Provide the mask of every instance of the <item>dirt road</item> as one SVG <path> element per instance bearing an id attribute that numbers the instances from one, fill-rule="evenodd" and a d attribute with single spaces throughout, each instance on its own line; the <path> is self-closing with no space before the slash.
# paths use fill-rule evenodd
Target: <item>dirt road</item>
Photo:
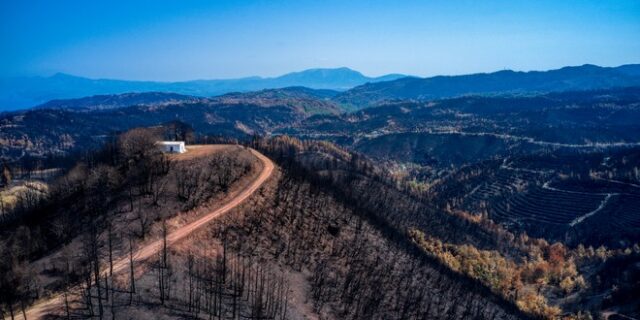
<path id="1" fill-rule="evenodd" d="M 224 205 L 204 215 L 196 220 L 173 231 L 168 234 L 167 239 L 168 247 L 185 238 L 193 232 L 204 226 L 211 221 L 235 208 L 253 194 L 271 175 L 274 169 L 274 165 L 272 161 L 265 156 L 251 148 L 251 152 L 263 163 L 263 169 L 259 176 L 248 187 L 241 191 Z M 62 295 L 56 295 L 47 300 L 38 303 L 34 305 L 27 310 L 27 319 L 41 319 L 47 314 L 63 305 L 64 301 Z M 137 249 L 133 254 L 134 261 L 143 261 L 155 255 L 161 250 L 162 244 L 162 239 L 149 243 Z M 116 273 L 128 270 L 129 266 L 129 259 L 127 256 L 114 260 L 113 272 Z M 18 318 L 23 315 L 19 313 Z"/>

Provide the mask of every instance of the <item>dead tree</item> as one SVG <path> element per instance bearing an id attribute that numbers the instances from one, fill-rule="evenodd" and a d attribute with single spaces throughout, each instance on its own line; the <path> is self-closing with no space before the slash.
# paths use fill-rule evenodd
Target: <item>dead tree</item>
<path id="1" fill-rule="evenodd" d="M 135 280 L 134 266 L 133 255 L 133 250 L 131 233 L 130 232 L 128 236 L 129 244 L 129 250 L 130 280 L 129 301 L 129 305 L 131 305 L 133 300 L 133 293 L 134 295 L 136 291 Z"/>
<path id="2" fill-rule="evenodd" d="M 157 265 L 158 273 L 158 284 L 161 304 L 165 305 L 166 300 L 170 299 L 170 279 L 171 273 L 168 256 L 167 235 L 167 230 L 166 221 L 163 221 L 162 226 L 163 240 L 162 245 L 162 249 L 159 254 L 159 260 Z"/>

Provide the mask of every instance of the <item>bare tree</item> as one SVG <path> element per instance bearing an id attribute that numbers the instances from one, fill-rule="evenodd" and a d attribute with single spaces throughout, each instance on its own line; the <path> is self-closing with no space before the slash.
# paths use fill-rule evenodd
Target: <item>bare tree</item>
<path id="1" fill-rule="evenodd" d="M 158 284 L 161 304 L 165 306 L 165 302 L 170 298 L 170 287 L 171 271 L 171 267 L 169 263 L 167 240 L 167 227 L 166 222 L 167 221 L 163 220 L 162 225 L 162 232 L 163 236 L 162 249 L 159 253 L 159 258 L 157 263 L 158 277 Z"/>
<path id="2" fill-rule="evenodd" d="M 136 292 L 134 265 L 133 254 L 133 252 L 132 237 L 130 232 L 128 236 L 129 248 L 129 256 L 130 274 L 130 278 L 129 301 L 129 305 L 131 305 L 133 298 L 133 294 L 137 293 Z"/>

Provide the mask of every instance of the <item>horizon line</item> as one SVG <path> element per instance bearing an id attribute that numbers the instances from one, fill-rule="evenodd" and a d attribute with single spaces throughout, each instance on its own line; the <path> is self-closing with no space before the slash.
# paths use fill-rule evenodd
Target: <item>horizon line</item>
<path id="1" fill-rule="evenodd" d="M 400 75 L 404 77 L 428 78 L 437 77 L 448 77 L 483 74 L 489 74 L 506 71 L 523 73 L 534 72 L 546 72 L 564 69 L 565 68 L 572 68 L 588 66 L 593 66 L 601 68 L 615 68 L 632 65 L 640 65 L 640 62 L 636 63 L 627 63 L 616 65 L 600 65 L 591 63 L 587 63 L 572 65 L 566 65 L 558 67 L 546 69 L 535 69 L 519 70 L 511 68 L 505 68 L 497 70 L 465 73 L 441 74 L 436 74 L 423 76 L 398 72 L 394 72 L 377 75 L 367 75 L 360 71 L 350 67 L 345 66 L 331 67 L 314 67 L 282 73 L 278 75 L 271 76 L 257 75 L 250 75 L 237 77 L 223 78 L 197 78 L 185 80 L 155 80 L 133 79 L 110 77 L 95 77 L 79 75 L 60 71 L 47 75 L 24 75 L 0 77 L 0 79 L 33 78 L 41 78 L 45 79 L 57 76 L 65 76 L 90 80 L 99 81 L 109 80 L 114 81 L 139 82 L 164 83 L 177 83 L 203 81 L 227 81 L 253 79 L 252 78 L 261 80 L 274 79 L 293 74 L 317 70 L 335 70 L 346 69 L 358 73 L 367 78 L 378 78 L 393 75 Z"/>

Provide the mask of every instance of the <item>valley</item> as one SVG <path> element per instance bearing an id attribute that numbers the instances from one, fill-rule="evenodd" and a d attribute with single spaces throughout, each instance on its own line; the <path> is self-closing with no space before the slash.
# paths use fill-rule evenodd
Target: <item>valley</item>
<path id="1" fill-rule="evenodd" d="M 29 318 L 116 317 L 131 315 L 138 318 L 371 319 L 477 318 L 482 319 L 587 319 L 609 315 L 609 319 L 637 316 L 638 263 L 640 255 L 640 125 L 640 88 L 624 87 L 528 94 L 505 93 L 428 99 L 385 100 L 355 108 L 341 101 L 348 94 L 300 86 L 202 97 L 158 93 L 134 93 L 52 101 L 36 108 L 1 114 L 0 149 L 4 174 L 0 244 L 5 261 L 2 288 L 19 287 L 2 300 L 3 315 L 24 313 Z M 154 143 L 166 140 L 186 141 L 188 151 L 183 154 L 161 154 Z"/>
<path id="2" fill-rule="evenodd" d="M 0 182 L 0 320 L 640 320 L 640 0 L 508 1 L 286 1 L 129 1 L 6 1 L 0 1 Z"/>

